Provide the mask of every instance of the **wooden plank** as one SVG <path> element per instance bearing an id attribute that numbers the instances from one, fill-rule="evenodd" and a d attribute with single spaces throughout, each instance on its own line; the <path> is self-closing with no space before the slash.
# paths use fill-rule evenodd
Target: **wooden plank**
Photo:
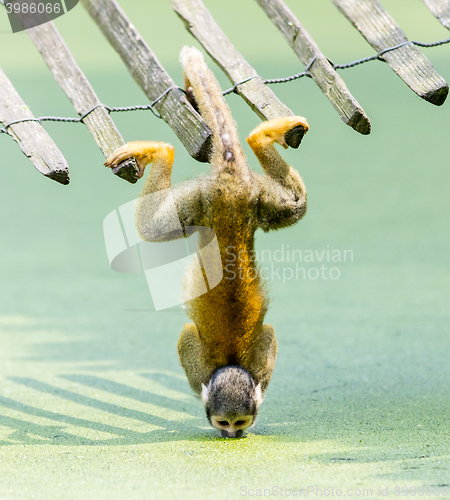
<path id="1" fill-rule="evenodd" d="M 68 164 L 65 159 L 48 134 L 37 121 L 27 121 L 11 124 L 18 120 L 29 119 L 34 120 L 35 118 L 32 113 L 21 98 L 5 74 L 0 67 L 0 120 L 4 125 L 7 131 L 18 144 L 22 151 L 26 155 L 40 173 L 62 184 L 68 184 L 70 180 Z"/>
<path id="2" fill-rule="evenodd" d="M 424 0 L 424 2 L 434 16 L 438 18 L 442 25 L 449 29 L 450 29 L 450 0 Z"/>
<path id="3" fill-rule="evenodd" d="M 155 55 L 119 6 L 115 0 L 81 0 L 81 2 L 113 47 L 119 54 L 133 77 L 149 99 L 153 102 L 166 92 L 168 92 L 153 106 L 174 131 L 191 156 L 200 161 L 208 161 L 211 144 L 211 132 L 201 117 L 193 108 L 182 91 L 177 86 L 161 65 Z"/>
<path id="4" fill-rule="evenodd" d="M 339 75 L 300 22 L 283 2 L 282 0 L 256 0 L 258 3 L 282 34 L 296 54 L 308 70 L 315 82 L 330 101 L 344 122 L 362 134 L 369 134 L 371 126 L 369 119 L 360 105 L 352 95 Z"/>
<path id="5" fill-rule="evenodd" d="M 442 105 L 448 94 L 449 88 L 444 79 L 435 71 L 430 62 L 418 48 L 408 42 L 407 38 L 399 26 L 377 0 L 332 0 L 336 6 L 351 22 L 378 53 L 384 50 L 402 44 L 406 44 L 396 49 L 384 53 L 382 57 L 402 80 L 418 95 L 424 99 L 436 105 Z"/>
<path id="6" fill-rule="evenodd" d="M 233 84 L 249 79 L 248 81 L 237 86 L 236 91 L 264 121 L 284 116 L 292 116 L 293 112 L 278 99 L 272 90 L 265 85 L 262 78 L 258 76 L 255 70 L 234 47 L 231 42 L 215 21 L 201 0 L 172 0 L 172 5 L 175 11 L 183 21 L 187 30 L 196 38 L 224 72 Z M 295 147 L 294 143 L 288 145 Z"/>
<path id="7" fill-rule="evenodd" d="M 95 92 L 84 74 L 78 66 L 70 51 L 52 21 L 45 24 L 26 30 L 29 36 L 39 51 L 58 84 L 66 94 L 72 103 L 76 112 L 82 116 L 94 107 L 99 106 L 86 116 L 83 121 L 106 158 L 124 144 L 124 140 L 115 126 L 107 110 L 103 107 Z M 137 182 L 139 170 L 134 157 L 132 159 L 123 162 L 114 169 L 113 173 L 132 183 Z"/>

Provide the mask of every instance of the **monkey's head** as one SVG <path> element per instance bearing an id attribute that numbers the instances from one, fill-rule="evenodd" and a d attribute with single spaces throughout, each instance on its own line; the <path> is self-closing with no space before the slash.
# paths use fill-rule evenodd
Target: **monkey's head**
<path id="1" fill-rule="evenodd" d="M 227 366 L 218 369 L 214 372 L 207 387 L 202 383 L 202 401 L 206 410 L 207 417 L 211 425 L 221 431 L 222 437 L 237 438 L 242 436 L 244 430 L 251 426 L 255 421 L 258 408 L 262 402 L 263 398 L 260 384 L 256 385 L 248 371 L 238 366 Z"/>

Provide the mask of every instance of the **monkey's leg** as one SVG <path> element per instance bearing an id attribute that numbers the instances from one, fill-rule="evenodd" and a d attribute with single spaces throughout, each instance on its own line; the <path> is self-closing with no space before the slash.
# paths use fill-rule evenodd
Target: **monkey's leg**
<path id="1" fill-rule="evenodd" d="M 208 357 L 204 351 L 197 327 L 192 323 L 185 324 L 178 342 L 178 351 L 180 362 L 185 372 L 192 390 L 199 396 L 202 391 L 202 384 L 207 385 L 215 368 L 208 360 Z"/>
<path id="2" fill-rule="evenodd" d="M 241 361 L 242 366 L 249 371 L 256 384 L 261 384 L 262 393 L 266 390 L 269 383 L 276 364 L 277 350 L 277 343 L 275 333 L 271 324 L 264 324 L 254 340 L 253 346 L 245 355 Z"/>
<path id="3" fill-rule="evenodd" d="M 258 159 L 267 177 L 259 176 L 260 186 L 260 200 L 259 225 L 263 230 L 276 229 L 290 225 L 302 218 L 306 211 L 306 190 L 303 181 L 297 171 L 288 165 L 275 148 L 274 143 L 277 142 L 285 148 L 288 147 L 285 137 L 289 134 L 293 134 L 300 138 L 308 131 L 309 127 L 305 119 L 301 117 L 284 117 L 261 123 L 249 136 L 247 140 Z"/>
<path id="4" fill-rule="evenodd" d="M 152 163 L 150 172 L 145 181 L 136 210 L 136 225 L 141 238 L 147 241 L 165 241 L 183 237 L 183 230 L 185 226 L 202 226 L 201 196 L 203 191 L 204 179 L 200 178 L 194 181 L 185 182 L 171 189 L 170 181 L 174 158 L 174 148 L 170 144 L 148 141 L 135 141 L 122 146 L 106 160 L 105 165 L 112 168 L 128 158 L 135 157 L 139 168 L 139 177 L 142 177 L 147 164 Z M 176 212 L 174 214 L 173 205 L 175 205 Z"/>

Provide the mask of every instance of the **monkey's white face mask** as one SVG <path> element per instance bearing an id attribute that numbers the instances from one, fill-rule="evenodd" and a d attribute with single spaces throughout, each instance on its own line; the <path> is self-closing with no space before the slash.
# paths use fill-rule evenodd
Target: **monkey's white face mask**
<path id="1" fill-rule="evenodd" d="M 237 438 L 242 437 L 244 430 L 252 426 L 255 421 L 255 415 L 240 415 L 229 418 L 220 416 L 211 415 L 211 422 L 212 426 L 221 431 L 221 436 L 225 438 Z"/>

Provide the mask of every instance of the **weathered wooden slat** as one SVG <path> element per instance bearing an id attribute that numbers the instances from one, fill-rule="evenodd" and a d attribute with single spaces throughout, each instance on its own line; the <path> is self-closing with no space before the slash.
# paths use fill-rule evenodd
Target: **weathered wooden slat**
<path id="1" fill-rule="evenodd" d="M 335 108 L 344 122 L 362 134 L 370 134 L 370 121 L 362 108 L 349 91 L 344 82 L 309 34 L 300 22 L 281 0 L 256 0 L 261 7 L 279 30 L 302 62 L 308 69 L 313 79 Z"/>
<path id="2" fill-rule="evenodd" d="M 69 98 L 78 114 L 82 116 L 95 106 L 101 104 L 95 92 L 84 74 L 78 66 L 70 51 L 52 21 L 45 24 L 26 30 L 29 36 L 41 54 L 45 62 L 59 85 Z M 115 126 L 107 110 L 100 106 L 86 116 L 83 120 L 103 154 L 107 157 L 124 144 L 124 140 Z M 112 172 L 134 184 L 138 179 L 138 168 L 134 158 L 123 162 Z"/>
<path id="3" fill-rule="evenodd" d="M 200 161 L 207 161 L 209 157 L 211 138 L 211 132 L 201 117 L 193 108 L 182 91 L 176 87 L 175 83 L 161 65 L 157 58 L 121 9 L 115 0 L 81 0 L 81 2 L 113 47 L 119 54 L 133 77 L 149 99 L 153 102 L 165 92 L 168 93 L 153 106 L 174 131 L 191 156 Z"/>
<path id="4" fill-rule="evenodd" d="M 37 121 L 27 121 L 13 124 L 7 128 L 7 131 L 18 144 L 22 151 L 30 160 L 39 172 L 48 177 L 62 184 L 68 184 L 70 180 L 68 164 L 65 159 L 48 134 Z M 34 119 L 33 114 L 25 104 L 3 71 L 0 68 L 0 121 L 6 126 L 18 120 L 29 119 Z"/>
<path id="5" fill-rule="evenodd" d="M 449 89 L 447 83 L 434 69 L 430 62 L 418 48 L 411 44 L 406 44 L 394 50 L 384 53 L 382 57 L 402 80 L 418 95 L 424 99 L 436 105 L 442 105 L 448 94 Z M 336 6 L 351 22 L 377 52 L 408 42 L 407 38 L 399 26 L 377 0 L 332 0 Z"/>
<path id="6" fill-rule="evenodd" d="M 450 29 L 450 0 L 424 0 L 424 2 L 434 16 L 438 18 L 442 25 L 449 29 Z"/>
<path id="7" fill-rule="evenodd" d="M 202 45 L 228 77 L 233 85 L 248 78 L 252 78 L 237 87 L 236 92 L 243 97 L 260 118 L 267 120 L 284 116 L 290 116 L 294 113 L 278 99 L 271 89 L 264 85 L 262 78 L 258 77 L 255 70 L 234 47 L 231 42 L 215 21 L 201 0 L 172 0 L 172 6 L 183 21 L 187 29 Z"/>

